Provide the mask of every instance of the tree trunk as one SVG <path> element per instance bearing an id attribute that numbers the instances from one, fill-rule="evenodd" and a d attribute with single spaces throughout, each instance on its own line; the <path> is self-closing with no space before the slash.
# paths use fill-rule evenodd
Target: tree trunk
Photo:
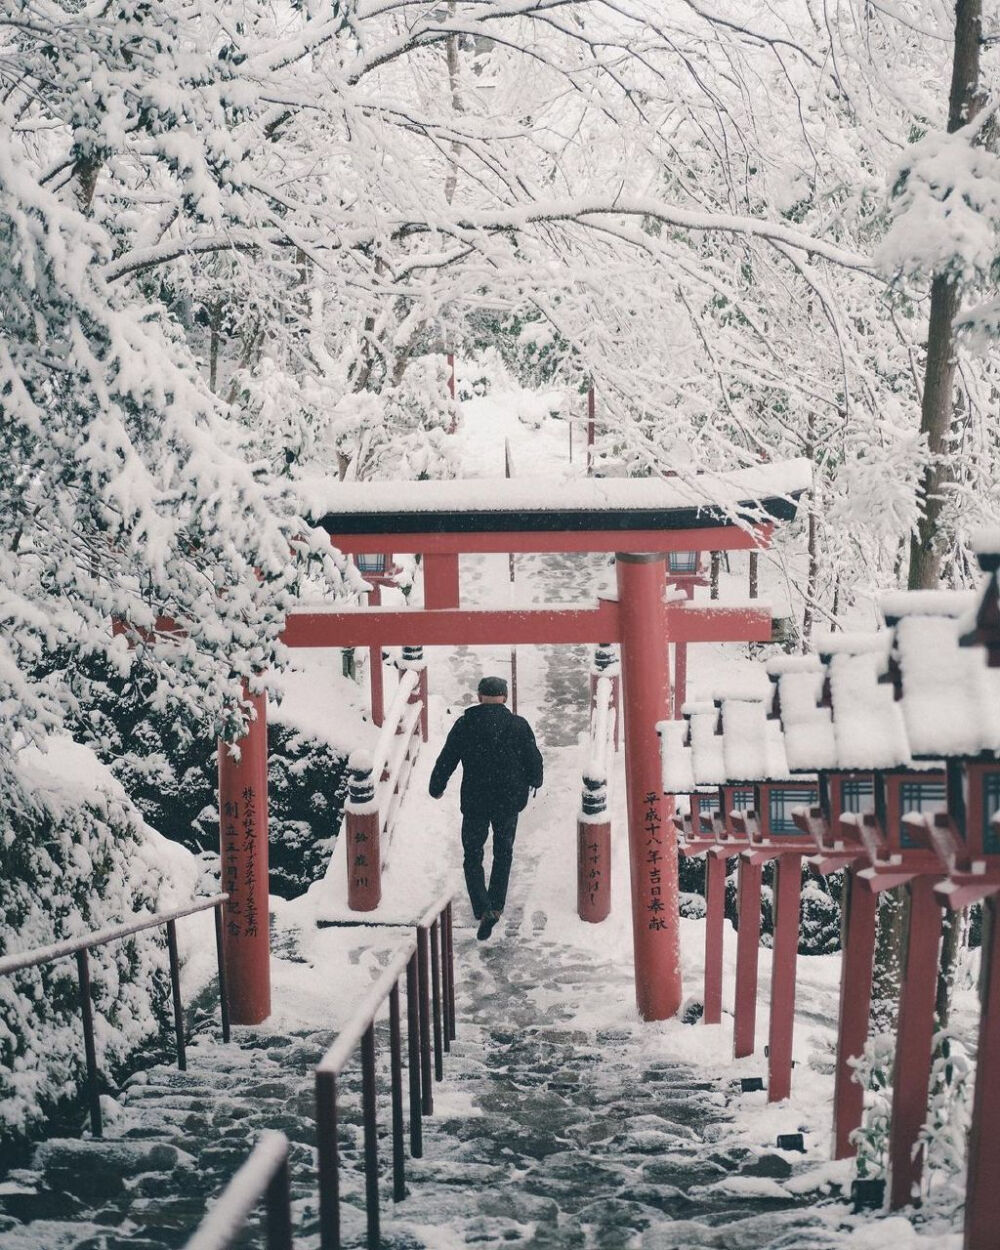
<path id="1" fill-rule="evenodd" d="M 911 539 L 908 589 L 935 589 L 939 583 L 942 560 L 941 516 L 948 487 L 955 481 L 955 470 L 948 454 L 954 419 L 954 321 L 959 308 L 960 290 L 953 276 L 939 272 L 932 281 L 925 378 L 921 417 L 921 431 L 927 440 L 928 462 L 920 481 L 924 512 Z M 981 32 L 981 0 L 955 0 L 955 39 L 949 105 L 948 130 L 951 134 L 970 122 L 983 106 L 984 98 L 979 85 L 979 68 Z"/>

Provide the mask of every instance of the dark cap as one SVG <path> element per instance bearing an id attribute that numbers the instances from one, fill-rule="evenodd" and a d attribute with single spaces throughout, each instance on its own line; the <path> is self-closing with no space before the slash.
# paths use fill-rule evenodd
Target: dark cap
<path id="1" fill-rule="evenodd" d="M 482 678 L 478 685 L 477 692 L 480 696 L 489 697 L 501 697 L 506 698 L 508 694 L 508 687 L 507 682 L 503 677 L 488 676 Z"/>

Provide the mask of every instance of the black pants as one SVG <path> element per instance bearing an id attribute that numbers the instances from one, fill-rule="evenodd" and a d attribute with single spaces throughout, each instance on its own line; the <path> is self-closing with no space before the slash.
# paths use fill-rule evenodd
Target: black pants
<path id="1" fill-rule="evenodd" d="M 462 834 L 465 879 L 474 914 L 478 920 L 487 909 L 497 912 L 503 911 L 507 894 L 518 816 L 517 812 L 487 813 L 463 813 Z M 483 863 L 484 850 L 491 825 L 493 830 L 493 863 L 488 891 L 486 886 Z"/>

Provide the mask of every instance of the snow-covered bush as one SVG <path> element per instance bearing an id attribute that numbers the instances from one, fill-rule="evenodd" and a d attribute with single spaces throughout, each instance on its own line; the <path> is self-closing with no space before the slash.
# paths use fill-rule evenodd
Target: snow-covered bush
<path id="1" fill-rule="evenodd" d="M 13 770 L 0 773 L 0 954 L 26 951 L 123 921 L 136 912 L 154 912 L 193 895 L 197 869 L 192 858 L 145 827 L 138 812 L 87 749 L 57 738 L 45 755 L 32 748 L 21 754 Z M 39 1127 L 59 1107 L 76 1099 L 85 1070 L 75 960 L 67 959 L 0 979 L 0 1147 L 7 1147 Z M 163 935 L 155 931 L 93 950 L 90 960 L 98 1065 L 105 1076 L 120 1068 L 139 1047 L 157 1036 L 166 1022 L 169 987 Z"/>
<path id="2" fill-rule="evenodd" d="M 466 401 L 496 392 L 514 389 L 515 384 L 500 353 L 495 346 L 489 345 L 468 358 L 456 356 L 456 397 L 461 401 Z"/>
<path id="3" fill-rule="evenodd" d="M 971 1115 L 973 1084 L 972 1064 L 961 1040 L 948 1030 L 935 1034 L 927 1117 L 919 1139 L 925 1150 L 921 1189 L 926 1200 L 935 1195 L 939 1200 L 951 1190 L 957 1206 L 964 1201 L 967 1149 Z"/>
<path id="4" fill-rule="evenodd" d="M 381 392 L 363 391 L 343 395 L 333 408 L 329 437 L 342 477 L 360 480 L 412 480 L 453 477 L 457 470 L 456 452 L 450 434 L 458 419 L 458 409 L 448 392 L 449 369 L 444 355 L 429 355 L 411 360 L 398 386 L 384 388 Z"/>
<path id="5" fill-rule="evenodd" d="M 879 1032 L 869 1037 L 862 1055 L 853 1061 L 854 1079 L 866 1090 L 862 1125 L 852 1133 L 852 1140 L 857 1147 L 856 1164 L 857 1176 L 862 1179 L 881 1179 L 887 1176 L 889 1133 L 891 1118 L 891 1085 L 895 1046 L 895 1036 L 888 1032 Z"/>

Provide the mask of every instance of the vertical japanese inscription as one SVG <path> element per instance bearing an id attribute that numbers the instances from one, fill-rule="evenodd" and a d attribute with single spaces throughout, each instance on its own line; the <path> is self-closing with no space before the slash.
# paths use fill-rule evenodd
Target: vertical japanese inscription
<path id="1" fill-rule="evenodd" d="M 246 900 L 243 915 L 243 937 L 256 937 L 258 933 L 258 917 L 255 893 L 257 841 L 256 836 L 257 813 L 255 793 L 253 787 L 245 787 L 242 792 L 243 808 L 242 825 L 244 858 L 243 876 L 246 893 Z"/>
<path id="2" fill-rule="evenodd" d="M 369 834 L 364 828 L 357 828 L 354 832 L 353 844 L 350 849 L 351 874 L 353 879 L 353 885 L 357 888 L 367 888 L 369 883 L 368 866 L 369 868 L 368 848 Z"/>
<path id="3" fill-rule="evenodd" d="M 229 901 L 226 907 L 227 929 L 230 936 L 237 937 L 242 933 L 242 918 L 241 895 L 239 876 L 239 831 L 238 824 L 240 817 L 239 803 L 233 799 L 223 804 L 222 837 L 222 890 L 229 894 Z"/>
<path id="4" fill-rule="evenodd" d="M 651 930 L 661 930 L 669 927 L 662 892 L 663 853 L 662 822 L 660 812 L 660 796 L 656 791 L 645 794 L 643 802 L 643 827 L 645 835 L 646 853 L 645 858 L 648 891 L 646 909 L 648 919 L 647 928 Z"/>

